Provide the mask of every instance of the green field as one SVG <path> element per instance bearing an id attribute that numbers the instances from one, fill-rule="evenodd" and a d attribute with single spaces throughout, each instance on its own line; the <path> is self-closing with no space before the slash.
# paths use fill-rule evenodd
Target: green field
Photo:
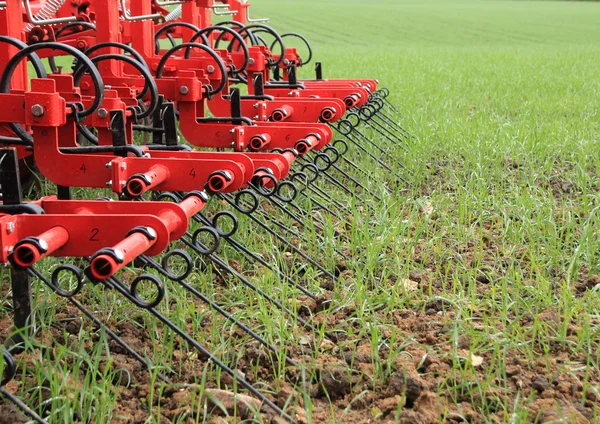
<path id="1" fill-rule="evenodd" d="M 269 273 L 258 270 L 227 251 L 223 253 L 247 270 L 250 278 L 319 326 L 317 333 L 308 332 L 229 278 L 201 270 L 192 275 L 193 283 L 307 367 L 302 370 L 287 370 L 228 323 L 173 287 L 161 308 L 228 363 L 280 403 L 296 411 L 299 422 L 322 423 L 396 422 L 433 424 L 440 422 L 502 423 L 600 423 L 600 67 L 600 4 L 590 2 L 465 0 L 461 1 L 253 0 L 252 17 L 271 17 L 270 25 L 280 31 L 296 31 L 308 37 L 327 77 L 377 78 L 399 110 L 398 121 L 415 136 L 406 149 L 393 149 L 407 169 L 408 187 L 394 186 L 394 194 L 372 202 L 372 213 L 358 201 L 351 203 L 356 213 L 347 229 L 352 257 L 334 288 L 287 262 L 295 277 L 328 299 L 319 309 Z M 162 423 L 237 422 L 222 418 L 206 402 L 205 387 L 233 390 L 231 379 L 207 365 L 148 316 L 126 304 L 118 295 L 97 287 L 85 288 L 94 311 L 157 364 L 149 385 L 147 373 L 86 322 L 71 318 L 77 311 L 37 286 L 36 344 L 20 360 L 19 377 L 9 388 L 33 405 L 42 405 L 51 423 Z M 260 235 L 243 219 L 239 236 L 254 249 L 277 261 L 273 239 Z M 318 242 L 306 249 L 328 266 L 340 265 L 331 241 L 320 249 Z M 10 297 L 4 290 L 2 338 L 9 336 Z M 389 184 L 384 171 L 376 170 L 370 188 L 383 194 L 379 185 Z M 324 327 L 341 335 L 336 346 L 323 340 Z M 3 405 L 0 423 L 21 422 L 7 417 L 10 407 Z M 172 376 L 173 386 L 158 382 L 158 371 Z M 268 414 L 256 414 L 253 422 L 270 422 Z M 374 165 L 354 152 L 356 160 L 368 168 Z M 331 235 L 335 220 L 324 216 Z M 345 193 L 332 189 L 332 197 L 342 199 Z M 308 68 L 300 76 L 312 77 Z"/>

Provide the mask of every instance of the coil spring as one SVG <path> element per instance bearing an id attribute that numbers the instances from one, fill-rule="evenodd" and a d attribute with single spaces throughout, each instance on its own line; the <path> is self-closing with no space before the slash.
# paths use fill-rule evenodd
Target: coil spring
<path id="1" fill-rule="evenodd" d="M 64 4 L 67 0 L 46 0 L 46 1 L 40 10 L 35 17 L 37 21 L 38 20 L 46 20 L 54 17 L 59 10 Z M 27 32 L 31 31 L 36 25 L 34 23 L 30 23 L 26 25 L 25 30 Z"/>
<path id="2" fill-rule="evenodd" d="M 182 5 L 179 5 L 165 17 L 165 21 L 170 21 L 175 20 L 181 18 L 182 14 Z"/>

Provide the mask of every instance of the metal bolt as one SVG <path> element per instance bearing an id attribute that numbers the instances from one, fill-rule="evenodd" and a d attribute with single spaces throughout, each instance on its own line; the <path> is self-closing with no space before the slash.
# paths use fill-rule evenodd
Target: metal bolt
<path id="1" fill-rule="evenodd" d="M 284 65 L 287 66 L 291 63 L 290 62 L 288 59 L 285 59 L 283 62 Z"/>
<path id="2" fill-rule="evenodd" d="M 108 111 L 104 108 L 100 108 L 97 113 L 99 118 L 103 119 L 107 117 L 108 115 Z"/>
<path id="3" fill-rule="evenodd" d="M 235 129 L 231 129 L 229 132 L 232 134 L 236 133 L 235 132 Z"/>
<path id="4" fill-rule="evenodd" d="M 185 95 L 189 93 L 189 88 L 186 86 L 181 86 L 179 92 L 183 95 Z"/>
<path id="5" fill-rule="evenodd" d="M 14 222 L 9 222 L 7 226 L 7 232 L 8 234 L 12 234 L 13 233 L 15 229 L 15 225 Z"/>
<path id="6" fill-rule="evenodd" d="M 127 164 L 125 163 L 121 163 L 120 166 L 122 171 L 125 171 L 127 168 Z"/>
<path id="7" fill-rule="evenodd" d="M 45 108 L 42 105 L 38 104 L 34 104 L 31 108 L 31 112 L 33 116 L 37 117 L 41 117 L 43 116 L 45 112 Z"/>
<path id="8" fill-rule="evenodd" d="M 234 148 L 235 146 L 235 142 L 233 142 L 230 144 L 230 148 Z"/>
<path id="9" fill-rule="evenodd" d="M 252 58 L 251 57 L 248 61 L 249 65 L 253 65 L 255 64 L 255 60 Z"/>
<path id="10" fill-rule="evenodd" d="M 257 103 L 252 106 L 256 109 L 258 108 L 258 103 Z"/>
<path id="11" fill-rule="evenodd" d="M 215 67 L 212 65 L 208 65 L 207 67 L 207 71 L 210 75 L 211 74 L 215 72 Z"/>
<path id="12" fill-rule="evenodd" d="M 112 167 L 112 162 L 107 162 L 109 163 L 106 163 L 105 167 L 109 169 L 113 168 Z"/>
<path id="13" fill-rule="evenodd" d="M 106 184 L 107 187 L 112 187 L 113 183 L 112 179 L 111 181 L 110 179 Z"/>

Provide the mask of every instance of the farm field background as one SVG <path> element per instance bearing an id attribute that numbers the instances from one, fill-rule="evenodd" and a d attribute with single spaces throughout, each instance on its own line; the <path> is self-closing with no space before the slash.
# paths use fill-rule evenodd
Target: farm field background
<path id="1" fill-rule="evenodd" d="M 252 17 L 269 17 L 275 30 L 303 33 L 312 43 L 316 59 L 324 63 L 325 78 L 376 78 L 391 91 L 390 101 L 398 107 L 400 123 L 414 135 L 407 149 L 393 148 L 408 171 L 401 172 L 411 183 L 374 204 L 375 212 L 352 231 L 354 260 L 334 287 L 324 288 L 308 277 L 313 290 L 324 289 L 332 307 L 292 301 L 294 307 L 343 335 L 336 346 L 323 340 L 323 334 L 307 335 L 275 313 L 240 289 L 216 290 L 211 295 L 256 325 L 271 343 L 287 347 L 294 356 L 313 357 L 312 384 L 303 388 L 283 381 L 284 371 L 261 363 L 245 375 L 280 402 L 297 412 L 300 422 L 323 423 L 393 422 L 433 424 L 439 422 L 506 423 L 553 422 L 596 423 L 600 418 L 600 244 L 599 240 L 600 176 L 600 89 L 600 4 L 573 2 L 467 0 L 463 1 L 253 0 Z M 109 354 L 107 338 L 66 318 L 71 310 L 60 300 L 41 302 L 36 319 L 43 349 L 20 358 L 30 371 L 10 388 L 44 404 L 55 422 L 81 422 L 222 423 L 184 378 L 175 387 L 158 383 L 154 372 L 151 386 L 143 383 L 148 374 L 121 355 Z M 185 373 L 202 375 L 200 386 L 216 380 L 229 389 L 233 383 L 210 367 L 194 365 L 196 358 L 159 329 L 155 322 L 128 309 L 116 296 L 97 290 L 98 311 L 130 341 L 157 360 L 163 358 Z M 254 345 L 219 318 L 184 302 L 185 294 L 170 294 L 170 313 L 203 325 L 191 330 L 216 354 L 243 365 L 246 357 L 263 358 Z M 242 225 L 247 242 L 259 252 L 270 252 L 269 240 L 258 240 Z M 264 284 L 285 299 L 293 295 L 266 278 Z M 214 280 L 200 275 L 195 283 L 210 293 Z M 7 337 L 9 301 L 5 295 L 2 336 Z M 15 423 L 14 414 L 2 413 L 0 423 Z M 328 263 L 331 245 L 326 252 L 311 252 Z M 63 322 L 58 326 L 49 326 L 57 311 Z M 299 76 L 313 77 L 309 68 Z M 378 184 L 389 184 L 384 174 Z M 38 290 L 38 300 L 48 295 Z"/>

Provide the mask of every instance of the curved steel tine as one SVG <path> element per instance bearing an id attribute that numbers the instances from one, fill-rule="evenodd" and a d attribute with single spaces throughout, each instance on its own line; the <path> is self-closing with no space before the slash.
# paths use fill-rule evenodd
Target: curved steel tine
<path id="1" fill-rule="evenodd" d="M 303 195 L 314 202 L 320 208 L 335 216 L 339 216 L 339 213 L 336 213 L 321 202 L 313 197 L 305 193 L 308 191 L 320 196 L 324 199 L 328 199 L 339 211 L 346 215 L 352 215 L 352 212 L 344 205 L 335 199 L 332 198 L 316 184 L 310 184 L 306 186 L 306 190 L 302 190 L 299 192 Z M 348 222 L 347 220 L 344 221 Z"/>
<path id="2" fill-rule="evenodd" d="M 263 209 L 255 211 L 262 217 L 271 222 L 278 227 L 305 242 L 309 243 L 307 236 L 291 228 L 283 222 L 277 219 L 271 215 Z M 335 247 L 334 248 L 334 252 L 339 255 L 344 259 L 348 260 L 349 259 L 345 254 Z M 321 242 L 325 242 L 324 236 L 317 231 L 315 234 Z M 283 211 L 289 212 L 284 206 L 276 202 L 275 205 Z M 306 225 L 302 221 L 298 221 L 302 227 L 302 228 L 306 228 Z M 321 226 L 318 230 L 325 231 Z M 272 198 L 268 200 L 273 201 Z"/>
<path id="3" fill-rule="evenodd" d="M 289 309 L 280 302 L 269 295 L 252 283 L 245 277 L 230 266 L 220 257 L 214 253 L 211 253 L 207 255 L 198 248 L 192 241 L 187 239 L 186 237 L 190 237 L 189 233 L 185 235 L 187 236 L 180 239 L 181 241 L 200 255 L 208 257 L 213 263 L 226 272 L 232 275 L 243 284 L 264 298 L 276 307 L 298 321 L 303 326 L 313 331 L 318 331 L 312 325 Z"/>
<path id="4" fill-rule="evenodd" d="M 153 307 L 143 308 L 147 311 L 180 337 L 192 348 L 196 350 L 208 360 L 230 376 L 240 385 L 246 389 L 277 414 L 289 422 L 296 424 L 298 422 L 289 415 L 263 394 L 244 378 L 216 357 L 196 340 Z M 110 277 L 110 285 L 132 303 L 136 304 L 136 301 L 122 282 L 115 277 Z"/>
<path id="5" fill-rule="evenodd" d="M 6 389 L 0 386 L 0 394 L 11 402 L 15 405 L 26 415 L 34 421 L 39 424 L 48 424 L 48 422 L 41 417 L 34 411 L 29 407 L 22 401 L 14 395 L 6 390 Z"/>
<path id="6" fill-rule="evenodd" d="M 251 214 L 246 214 L 250 219 L 264 229 L 270 234 L 276 237 L 279 241 L 283 243 L 289 248 L 301 256 L 312 265 L 331 278 L 335 280 L 337 279 L 332 273 L 327 270 L 320 264 L 295 246 L 263 222 Z M 236 204 L 230 197 L 225 195 L 219 194 L 219 197 L 225 200 L 234 207 L 239 210 Z"/>
<path id="7" fill-rule="evenodd" d="M 150 257 L 143 255 L 138 259 L 154 268 L 164 276 L 172 281 L 181 285 L 185 289 L 208 306 L 216 311 L 229 321 L 236 325 L 243 331 L 278 356 L 279 352 L 274 346 L 230 314 L 218 305 L 209 299 L 196 289 L 190 285 L 184 280 L 172 279 L 168 271 L 163 268 L 162 265 Z M 286 364 L 293 366 L 299 366 L 296 362 L 292 360 L 289 356 L 285 355 Z"/>
<path id="8" fill-rule="evenodd" d="M 374 117 L 373 118 L 363 121 L 364 124 L 383 137 L 390 141 L 395 145 L 399 145 L 406 150 L 407 150 L 405 143 L 406 138 L 401 138 L 393 133 L 391 129 L 387 128 Z M 387 153 L 387 149 L 383 151 Z"/>
<path id="9" fill-rule="evenodd" d="M 240 242 L 234 239 L 229 235 L 221 235 L 234 249 L 243 254 L 248 258 L 259 263 L 271 271 L 275 273 L 280 277 L 296 288 L 304 294 L 312 299 L 316 299 L 316 295 L 310 292 L 284 273 L 279 269 L 265 261 L 261 256 L 250 250 Z M 198 214 L 194 215 L 192 219 L 199 223 L 215 228 L 212 221 L 207 218 L 201 211 Z M 174 194 L 181 200 L 182 195 Z"/>
<path id="10" fill-rule="evenodd" d="M 100 328 L 113 340 L 126 351 L 135 359 L 143 365 L 149 370 L 155 366 L 144 358 L 106 325 L 91 313 L 89 310 L 73 297 L 68 297 L 67 300 L 85 315 L 89 319 Z M 34 267 L 30 267 L 28 270 L 30 275 L 36 277 L 54 291 L 56 287 L 45 276 Z M 157 377 L 166 383 L 170 383 L 169 379 L 161 373 L 156 373 Z"/>
<path id="11" fill-rule="evenodd" d="M 324 231 L 325 223 L 321 217 L 313 215 L 307 210 L 301 207 L 293 201 L 287 202 L 283 205 L 284 208 L 288 205 L 295 210 L 302 214 L 307 215 L 312 219 L 318 223 L 319 223 L 320 227 L 316 227 L 322 231 Z M 334 236 L 342 238 L 346 240 L 346 241 L 350 241 L 347 235 L 338 231 L 338 230 L 334 229 Z M 340 218 L 337 213 L 334 217 Z"/>
<path id="12" fill-rule="evenodd" d="M 383 155 L 388 157 L 392 162 L 392 164 L 400 167 L 405 169 L 405 166 L 389 154 L 387 150 L 382 147 L 355 127 L 352 131 L 362 138 L 375 148 L 378 151 Z M 390 138 L 387 139 L 395 143 L 395 141 Z M 405 149 L 406 149 L 406 146 L 402 145 Z"/>
<path id="13" fill-rule="evenodd" d="M 259 255 L 251 251 L 240 242 L 225 234 L 222 238 L 223 238 L 236 250 L 262 265 L 271 271 L 275 273 L 281 278 L 285 280 L 305 295 L 314 300 L 318 297 L 309 291 L 284 273 L 279 269 L 267 262 Z M 212 225 L 212 222 L 202 214 L 204 218 L 201 222 L 207 225 Z"/>

